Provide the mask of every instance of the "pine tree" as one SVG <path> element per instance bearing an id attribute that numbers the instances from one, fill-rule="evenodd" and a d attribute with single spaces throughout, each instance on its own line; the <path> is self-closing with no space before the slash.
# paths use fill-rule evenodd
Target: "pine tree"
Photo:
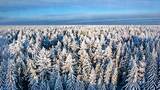
<path id="1" fill-rule="evenodd" d="M 104 81 L 107 89 L 109 89 L 109 88 L 111 77 L 113 66 L 113 61 L 110 59 L 107 65 L 104 75 Z"/>
<path id="2" fill-rule="evenodd" d="M 49 53 L 51 52 L 47 51 L 44 47 L 39 53 L 37 57 L 38 59 L 36 62 L 36 63 L 39 67 L 38 68 L 40 71 L 44 69 L 42 68 L 47 68 L 51 67 L 51 62 L 50 64 L 51 61 L 49 57 Z"/>
<path id="3" fill-rule="evenodd" d="M 60 77 L 59 72 L 55 83 L 54 90 L 63 90 L 62 82 L 61 79 L 61 75 Z"/>
<path id="4" fill-rule="evenodd" d="M 84 48 L 84 50 L 87 49 L 87 44 L 86 46 L 85 40 L 83 40 L 80 46 L 80 50 L 81 48 L 83 50 Z"/>
<path id="5" fill-rule="evenodd" d="M 102 55 L 107 58 L 111 58 L 112 56 L 112 50 L 111 46 L 107 46 L 106 50 L 105 48 L 105 53 Z"/>
<path id="6" fill-rule="evenodd" d="M 146 64 L 145 61 L 145 55 L 144 57 L 143 55 L 142 60 L 141 59 L 138 63 L 138 82 L 142 90 L 146 89 L 145 88 L 145 75 L 144 77 L 145 73 Z"/>
<path id="7" fill-rule="evenodd" d="M 1 90 L 2 82 L 2 68 L 0 64 L 0 74 L 1 72 L 0 77 L 0 88 Z"/>
<path id="8" fill-rule="evenodd" d="M 48 82 L 49 84 L 50 90 L 54 90 L 56 81 L 57 79 L 57 72 L 54 71 L 56 70 L 51 70 L 53 71 L 49 72 L 49 78 Z"/>
<path id="9" fill-rule="evenodd" d="M 158 73 L 158 77 L 157 90 L 159 90 L 160 88 L 160 57 L 157 61 L 158 65 L 158 72 L 157 75 Z"/>
<path id="10" fill-rule="evenodd" d="M 112 90 L 116 90 L 117 86 L 118 73 L 118 71 L 117 67 L 114 67 L 113 72 L 111 79 L 111 83 L 110 88 L 112 88 Z"/>
<path id="11" fill-rule="evenodd" d="M 71 70 L 68 76 L 68 79 L 66 83 L 66 90 L 75 90 L 76 82 L 76 78 L 74 74 L 72 73 L 74 73 L 73 70 Z"/>
<path id="12" fill-rule="evenodd" d="M 141 90 L 139 85 L 138 82 L 138 69 L 137 64 L 135 59 L 131 58 L 132 63 L 131 68 L 131 70 L 129 72 L 128 77 L 126 81 L 127 82 L 125 86 L 121 88 L 123 89 L 121 90 Z"/>
<path id="13" fill-rule="evenodd" d="M 2 90 L 6 90 L 6 86 L 4 85 L 8 84 L 6 82 L 6 78 L 8 67 L 7 68 L 8 64 L 8 61 L 4 59 L 3 60 L 1 63 L 1 67 L 0 78 L 1 82 L 0 80 L 0 86 Z"/>
<path id="14" fill-rule="evenodd" d="M 145 78 L 146 82 L 145 86 L 146 90 L 156 90 L 156 86 L 157 76 L 156 72 L 157 74 L 157 64 L 155 60 L 154 61 L 153 56 L 151 52 L 150 53 L 150 49 L 148 45 L 147 47 L 146 50 L 146 61 L 147 59 L 146 69 Z"/>
<path id="15" fill-rule="evenodd" d="M 84 82 L 77 78 L 76 83 L 75 90 L 85 90 L 85 87 Z M 77 77 L 78 77 L 78 76 L 77 75 Z"/>
<path id="16" fill-rule="evenodd" d="M 50 90 L 49 83 L 49 70 L 45 69 L 42 69 L 44 70 L 40 72 L 39 76 L 38 80 L 39 78 L 39 82 L 40 90 Z"/>
<path id="17" fill-rule="evenodd" d="M 86 57 L 83 59 L 82 64 L 82 68 L 83 66 L 82 71 L 84 82 L 85 80 L 88 81 L 89 79 L 89 75 L 91 71 L 91 64 L 90 59 L 87 53 L 86 52 Z"/>
<path id="18" fill-rule="evenodd" d="M 29 74 L 28 73 L 29 81 L 29 85 L 28 85 L 30 90 L 35 90 L 39 89 L 39 87 L 38 78 L 36 65 L 33 60 L 28 60 L 27 65 L 28 69 L 27 67 L 27 70 Z"/>
<path id="19" fill-rule="evenodd" d="M 106 90 L 106 87 L 104 81 L 104 69 L 102 67 L 101 65 L 100 70 L 98 73 L 95 74 L 99 74 L 98 78 L 99 76 L 97 83 L 97 90 Z"/>
<path id="20" fill-rule="evenodd" d="M 19 89 L 16 87 L 16 82 L 17 84 L 16 80 L 17 82 L 15 71 L 13 70 L 16 70 L 14 65 L 15 65 L 12 60 L 10 62 L 9 60 L 8 70 L 7 68 L 6 82 L 6 89 L 9 90 L 15 90 Z"/>
<path id="21" fill-rule="evenodd" d="M 157 74 L 158 76 L 158 80 L 157 83 L 158 81 L 157 86 L 157 90 L 159 90 L 160 88 L 160 49 L 157 48 L 160 48 L 160 42 L 159 40 L 157 47 L 155 48 L 159 49 L 157 51 L 157 56 L 158 54 L 157 58 L 158 70 Z"/>
<path id="22" fill-rule="evenodd" d="M 88 90 L 96 90 L 96 73 L 93 67 L 92 68 L 89 79 L 90 81 L 89 85 L 87 89 Z"/>
<path id="23" fill-rule="evenodd" d="M 76 64 L 75 59 L 72 59 L 72 57 L 71 53 L 69 53 L 66 59 L 63 67 L 62 68 L 64 72 L 71 72 L 72 68 L 74 72 L 75 69 L 74 66 Z"/>
<path id="24" fill-rule="evenodd" d="M 1 54 L 0 60 L 1 58 L 0 62 L 1 60 L 0 65 L 0 69 L 1 67 L 0 74 L 0 89 L 5 90 L 7 90 L 8 86 L 7 88 L 7 75 L 8 71 L 7 73 L 9 66 L 10 62 L 9 64 L 10 58 L 10 54 L 8 49 L 8 45 L 4 44 L 6 43 L 1 43 L 2 46 L 0 48 L 2 50 L 0 54 Z"/>

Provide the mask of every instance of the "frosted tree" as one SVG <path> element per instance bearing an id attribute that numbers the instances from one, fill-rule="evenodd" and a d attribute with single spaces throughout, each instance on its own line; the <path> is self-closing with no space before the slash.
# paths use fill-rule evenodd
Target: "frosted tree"
<path id="1" fill-rule="evenodd" d="M 97 84 L 97 90 L 106 90 L 106 87 L 104 81 L 104 68 L 103 70 L 102 66 L 100 66 L 99 71 L 98 73 L 96 69 L 96 74 L 99 74 Z"/>
<path id="2" fill-rule="evenodd" d="M 112 46 L 107 46 L 107 48 L 105 50 L 104 55 L 103 53 L 104 58 L 112 58 Z"/>
<path id="3" fill-rule="evenodd" d="M 48 80 L 50 88 L 52 90 L 54 90 L 54 88 L 57 88 L 55 87 L 59 88 L 61 87 L 57 87 L 56 84 L 61 86 L 62 84 L 62 79 L 60 75 L 60 63 L 58 62 L 60 62 L 58 58 L 56 65 L 55 63 L 51 69 L 50 68 L 49 77 L 49 82 Z M 63 87 L 62 86 L 62 88 L 63 88 Z"/>
<path id="4" fill-rule="evenodd" d="M 105 39 L 104 34 L 101 34 L 100 37 L 100 43 L 101 45 L 105 45 Z"/>
<path id="5" fill-rule="evenodd" d="M 76 41 L 73 39 L 70 45 L 71 50 L 74 52 L 76 52 L 79 47 Z"/>
<path id="6" fill-rule="evenodd" d="M 72 55 L 73 54 L 69 53 L 62 68 L 63 70 L 63 72 L 71 72 L 72 68 L 74 72 L 76 68 L 74 67 L 76 63 L 75 60 L 76 59 L 72 59 Z"/>
<path id="7" fill-rule="evenodd" d="M 107 89 L 109 89 L 109 88 L 111 77 L 113 66 L 114 65 L 112 60 L 109 60 L 109 61 L 105 70 L 104 77 L 104 82 L 106 86 Z"/>
<path id="8" fill-rule="evenodd" d="M 157 75 L 158 73 L 158 77 L 157 90 L 159 90 L 160 88 L 160 49 L 157 48 L 160 48 L 160 41 L 157 42 L 157 47 L 155 48 L 159 49 L 157 51 L 157 60 L 158 68 L 158 72 Z"/>
<path id="9" fill-rule="evenodd" d="M 37 57 L 38 59 L 36 62 L 36 64 L 40 66 L 40 67 L 37 68 L 40 70 L 44 69 L 42 68 L 47 68 L 51 66 L 51 62 L 50 64 L 51 61 L 49 57 L 50 54 L 48 53 L 51 53 L 44 48 L 42 48 L 42 49 L 39 53 Z"/>
<path id="10" fill-rule="evenodd" d="M 67 45 L 68 44 L 67 40 L 68 42 L 67 38 L 68 39 L 67 35 L 64 35 L 63 41 L 62 41 L 64 45 Z"/>
<path id="11" fill-rule="evenodd" d="M 61 50 L 61 54 L 62 58 L 64 56 L 66 56 L 67 52 L 66 47 L 63 47 L 62 52 Z"/>
<path id="12" fill-rule="evenodd" d="M 4 59 L 3 60 L 1 63 L 1 67 L 0 78 L 0 88 L 3 90 L 3 89 L 6 90 L 5 87 L 6 89 L 5 85 L 6 85 L 5 81 L 6 82 L 7 68 L 8 70 L 7 65 L 8 67 L 8 61 Z"/>
<path id="13" fill-rule="evenodd" d="M 63 88 L 61 78 L 61 77 L 59 73 L 58 74 L 57 78 L 55 82 L 54 90 L 63 90 Z"/>
<path id="14" fill-rule="evenodd" d="M 89 85 L 88 86 L 87 90 L 96 90 L 96 74 L 94 68 L 92 68 L 89 79 L 90 81 Z"/>
<path id="15" fill-rule="evenodd" d="M 69 73 L 67 82 L 66 83 L 66 90 L 75 90 L 76 82 L 76 77 L 75 77 L 73 69 L 71 69 Z"/>
<path id="16" fill-rule="evenodd" d="M 27 63 L 27 67 L 29 68 L 27 68 L 29 83 L 29 89 L 31 90 L 35 90 L 40 89 L 39 84 L 39 78 L 38 80 L 39 75 L 38 68 L 36 62 L 36 60 L 33 60 L 29 59 Z"/>
<path id="17" fill-rule="evenodd" d="M 17 41 L 20 41 L 22 39 L 23 31 L 24 30 L 19 30 L 18 37 Z"/>
<path id="18" fill-rule="evenodd" d="M 110 88 L 112 88 L 112 90 L 116 90 L 117 86 L 118 74 L 118 68 L 116 67 L 114 67 L 111 79 L 111 83 Z"/>
<path id="19" fill-rule="evenodd" d="M 15 84 L 13 80 L 14 80 L 12 77 L 13 74 L 10 75 L 11 78 L 8 78 L 8 76 L 12 71 L 13 73 L 12 69 L 10 73 L 9 69 L 11 69 L 10 65 L 11 63 L 10 62 L 11 56 L 9 51 L 8 46 L 5 42 L 5 41 L 1 43 L 0 44 L 1 45 L 0 48 L 1 51 L 0 56 L 0 89 L 5 90 L 6 90 L 10 87 L 7 86 L 8 82 L 7 84 L 7 79 L 11 79 L 13 82 L 13 84 Z M 12 87 L 12 83 L 10 83 L 11 85 Z M 13 89 L 15 89 L 14 87 Z"/>
<path id="20" fill-rule="evenodd" d="M 123 46 L 125 50 L 124 49 L 125 52 L 123 56 L 120 60 L 120 66 L 119 64 L 120 68 L 121 69 L 119 69 L 121 73 L 119 73 L 119 79 L 120 79 L 118 83 L 117 83 L 120 88 L 122 87 L 120 86 L 124 86 L 126 82 L 126 80 L 124 79 L 129 78 L 127 76 L 129 72 L 128 71 L 132 68 L 129 66 L 133 66 L 131 65 L 132 63 L 131 64 L 132 60 L 131 62 L 132 58 L 131 60 L 131 54 L 132 52 L 129 44 L 127 43 L 126 42 L 125 46 Z"/>
<path id="21" fill-rule="evenodd" d="M 157 76 L 157 64 L 155 59 L 154 61 L 154 58 L 151 52 L 150 53 L 150 49 L 148 45 L 147 47 L 146 52 L 146 62 L 147 60 L 146 69 L 145 78 L 146 82 L 145 87 L 147 90 L 156 90 L 156 86 Z"/>
<path id="22" fill-rule="evenodd" d="M 118 65 L 120 62 L 121 57 L 122 55 L 121 56 L 122 52 L 121 54 L 122 48 L 122 43 L 120 42 L 117 46 L 116 59 L 116 67 L 118 67 Z"/>
<path id="23" fill-rule="evenodd" d="M 91 63 L 90 58 L 87 52 L 86 53 L 87 46 L 84 40 L 83 39 L 81 46 L 80 45 L 80 49 L 78 53 L 78 54 L 80 57 L 79 56 L 79 61 L 78 66 L 79 64 L 78 69 L 79 67 L 78 73 L 82 74 L 83 76 L 84 83 L 87 83 L 85 82 L 89 80 L 89 76 L 91 69 Z"/>
<path id="24" fill-rule="evenodd" d="M 102 55 L 102 50 L 100 49 L 96 49 L 94 53 L 92 54 L 93 58 L 91 60 L 92 64 L 95 68 L 95 66 L 97 62 L 101 62 L 103 56 Z M 93 64 L 94 64 L 95 65 L 93 65 Z"/>
<path id="25" fill-rule="evenodd" d="M 143 55 L 142 60 L 141 59 L 138 63 L 138 82 L 142 90 L 146 89 L 145 88 L 145 85 L 144 87 L 145 83 L 145 75 L 144 77 L 145 73 L 146 64 L 145 59 L 145 55 L 144 57 Z"/>
<path id="26" fill-rule="evenodd" d="M 27 88 L 28 80 L 27 81 L 28 74 L 28 70 L 27 72 L 28 66 L 27 68 L 28 58 L 28 54 L 27 56 L 23 56 L 25 55 L 21 52 L 20 51 L 19 56 L 16 57 L 15 62 L 17 63 L 15 63 L 17 78 L 18 86 L 17 87 L 21 89 Z"/>
<path id="27" fill-rule="evenodd" d="M 40 72 L 38 78 L 39 82 L 39 86 L 40 90 L 50 90 L 49 83 L 49 71 L 46 69 L 42 69 L 44 70 Z"/>
<path id="28" fill-rule="evenodd" d="M 94 37 L 97 39 L 95 39 L 93 47 L 96 48 L 98 47 L 101 48 L 100 45 L 101 45 L 98 37 Z"/>
<path id="29" fill-rule="evenodd" d="M 157 90 L 159 90 L 160 88 L 160 57 L 157 61 L 158 65 L 158 77 Z"/>
<path id="30" fill-rule="evenodd" d="M 49 40 L 48 36 L 43 36 L 42 43 L 41 42 L 42 46 L 43 47 L 46 49 L 49 49 L 51 44 L 50 40 Z"/>
<path id="31" fill-rule="evenodd" d="M 99 77 L 100 78 L 102 76 L 99 74 L 104 74 L 100 72 L 103 72 L 103 69 L 101 65 L 101 64 L 100 60 L 99 62 L 97 62 L 95 69 L 96 77 L 98 78 Z M 103 79 L 103 75 L 102 78 L 101 79 Z M 92 66 L 93 68 L 93 65 Z"/>
<path id="32" fill-rule="evenodd" d="M 102 79 L 103 81 L 103 78 L 100 77 L 98 81 L 97 88 L 96 90 L 107 90 L 106 87 L 105 83 L 100 80 Z M 103 77 L 103 76 L 102 75 L 102 77 Z"/>
<path id="33" fill-rule="evenodd" d="M 86 56 L 83 60 L 82 63 L 82 68 L 83 66 L 82 71 L 84 81 L 88 81 L 89 79 L 89 75 L 91 71 L 91 64 L 90 59 L 88 55 L 87 53 Z"/>
<path id="34" fill-rule="evenodd" d="M 72 55 L 69 53 L 66 59 L 64 66 L 62 68 L 64 72 L 69 72 L 67 82 L 66 80 L 66 85 L 65 89 L 68 90 L 75 90 L 75 84 L 76 86 L 75 82 L 76 84 L 76 78 L 74 74 L 75 73 L 74 70 L 75 72 L 75 67 L 73 66 L 77 63 L 75 63 L 75 59 L 72 59 Z"/>
<path id="35" fill-rule="evenodd" d="M 29 58 L 35 61 L 35 60 L 37 56 L 39 51 L 38 50 L 36 46 L 32 44 L 32 46 L 31 44 L 29 48 L 28 49 L 28 54 Z"/>
<path id="36" fill-rule="evenodd" d="M 56 63 L 56 59 L 58 52 L 54 47 L 52 47 L 50 53 L 49 52 L 50 56 L 49 56 L 51 60 L 51 65 L 52 65 Z"/>
<path id="37" fill-rule="evenodd" d="M 39 49 L 43 46 L 41 45 L 42 43 L 42 34 L 39 32 L 37 32 L 36 35 L 36 41 L 35 46 L 38 50 Z"/>
<path id="38" fill-rule="evenodd" d="M 85 40 L 83 40 L 80 46 L 80 49 L 84 50 L 82 49 L 87 49 L 87 43 L 86 45 Z"/>
<path id="39" fill-rule="evenodd" d="M 34 78 L 38 77 L 38 82 L 40 90 L 48 90 L 50 89 L 49 84 L 49 73 L 50 73 L 49 69 L 51 65 L 49 55 L 49 51 L 47 51 L 43 48 L 39 53 L 38 57 L 37 55 L 37 60 L 30 60 L 30 63 L 28 63 L 29 68 L 30 66 L 29 72 L 31 73 L 30 76 L 31 80 L 30 83 L 32 82 L 32 78 Z M 37 85 L 36 82 L 35 85 Z"/>
<path id="40" fill-rule="evenodd" d="M 84 39 L 85 40 L 87 45 L 88 45 L 88 48 L 90 48 L 92 43 L 91 40 L 90 36 L 85 36 Z"/>
<path id="41" fill-rule="evenodd" d="M 18 88 L 16 86 L 17 81 L 16 83 L 17 79 L 16 77 L 17 77 L 15 73 L 15 69 L 16 70 L 14 65 L 16 65 L 12 62 L 14 61 L 13 60 L 9 61 L 8 70 L 7 68 L 6 82 L 6 89 L 9 90 L 17 90 Z"/>
<path id="42" fill-rule="evenodd" d="M 49 74 L 48 78 L 49 80 L 48 81 L 50 89 L 50 90 L 54 90 L 56 81 L 57 79 L 57 71 L 56 71 L 52 69 L 51 68 Z"/>
<path id="43" fill-rule="evenodd" d="M 22 41 L 22 47 L 21 45 L 22 50 L 26 51 L 29 46 L 29 40 L 27 35 L 25 35 L 22 40 L 21 43 Z"/>
<path id="44" fill-rule="evenodd" d="M 138 67 L 136 63 L 136 62 L 135 58 L 134 60 L 132 56 L 131 61 L 132 61 L 131 70 L 129 72 L 128 77 L 126 81 L 127 82 L 125 86 L 122 87 L 122 90 L 141 90 L 139 85 L 138 82 Z"/>
<path id="45" fill-rule="evenodd" d="M 76 90 L 85 90 L 85 86 L 83 81 L 81 81 L 81 75 L 77 76 L 77 77 L 75 89 Z"/>
<path id="46" fill-rule="evenodd" d="M 1 72 L 0 77 L 0 90 L 2 87 L 2 68 L 0 64 L 0 74 Z"/>

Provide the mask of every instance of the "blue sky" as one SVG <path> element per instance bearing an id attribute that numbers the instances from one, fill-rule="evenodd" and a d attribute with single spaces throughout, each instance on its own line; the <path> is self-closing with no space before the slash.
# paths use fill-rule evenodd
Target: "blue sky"
<path id="1" fill-rule="evenodd" d="M 10 24 L 160 24 L 160 0 L 0 0 L 0 23 L 1 25 Z"/>

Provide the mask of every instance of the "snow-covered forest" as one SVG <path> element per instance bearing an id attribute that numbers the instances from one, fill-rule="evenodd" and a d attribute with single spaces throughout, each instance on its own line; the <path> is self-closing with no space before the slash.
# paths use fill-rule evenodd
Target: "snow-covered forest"
<path id="1" fill-rule="evenodd" d="M 1 33 L 6 30 L 8 31 L 0 35 L 0 90 L 160 90 L 160 26 L 136 26 L 132 25 L 128 26 L 100 26 L 95 26 L 16 26 L 0 27 Z"/>

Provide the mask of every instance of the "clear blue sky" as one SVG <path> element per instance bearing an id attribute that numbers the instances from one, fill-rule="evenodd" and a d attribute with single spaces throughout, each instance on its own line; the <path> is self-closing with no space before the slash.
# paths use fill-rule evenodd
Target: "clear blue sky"
<path id="1" fill-rule="evenodd" d="M 1 25 L 6 24 L 113 24 L 151 24 L 160 24 L 160 0 L 0 0 L 0 23 Z"/>

